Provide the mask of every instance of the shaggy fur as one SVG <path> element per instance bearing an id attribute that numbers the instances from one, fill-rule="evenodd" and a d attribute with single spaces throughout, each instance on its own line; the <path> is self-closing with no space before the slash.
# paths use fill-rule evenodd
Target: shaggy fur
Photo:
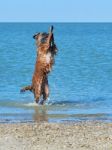
<path id="1" fill-rule="evenodd" d="M 52 67 L 54 63 L 54 57 L 56 54 L 57 50 L 56 46 L 54 42 L 53 30 L 53 26 L 52 28 L 51 26 L 49 34 L 47 33 L 39 33 L 34 35 L 33 37 L 36 41 L 36 44 L 38 48 L 37 54 L 37 58 L 35 66 L 35 69 L 32 80 L 32 84 L 29 86 L 27 86 L 22 89 L 21 88 L 21 92 L 23 92 L 27 90 L 29 90 L 34 93 L 34 95 L 36 103 L 40 103 L 39 102 L 41 96 L 43 96 L 43 100 L 40 102 L 42 105 L 47 98 L 48 98 L 49 94 L 48 76 L 49 73 L 52 69 Z"/>

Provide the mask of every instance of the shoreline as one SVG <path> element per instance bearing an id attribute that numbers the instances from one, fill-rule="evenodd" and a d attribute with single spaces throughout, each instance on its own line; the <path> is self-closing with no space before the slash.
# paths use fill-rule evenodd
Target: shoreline
<path id="1" fill-rule="evenodd" d="M 82 122 L 78 122 L 52 123 L 5 123 L 0 123 L 0 150 L 6 150 L 4 149 L 13 150 L 22 150 L 20 149 L 29 150 L 53 150 L 78 150 L 103 150 L 107 149 L 108 150 L 112 149 L 112 123 L 108 123 L 100 121 L 80 121 Z"/>

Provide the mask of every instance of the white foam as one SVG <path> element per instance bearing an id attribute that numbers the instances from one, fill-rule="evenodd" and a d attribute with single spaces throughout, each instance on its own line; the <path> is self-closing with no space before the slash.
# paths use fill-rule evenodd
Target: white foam
<path id="1" fill-rule="evenodd" d="M 28 107 L 41 106 L 41 105 L 35 102 L 35 101 L 33 102 L 31 104 L 31 102 L 23 104 L 24 106 Z M 45 105 L 49 105 L 50 99 L 51 98 L 48 98 L 45 103 Z M 40 99 L 39 101 L 40 103 L 42 99 Z"/>
<path id="2" fill-rule="evenodd" d="M 29 107 L 33 106 L 37 106 L 39 105 L 35 102 L 31 103 L 24 104 L 24 106 L 28 106 Z"/>

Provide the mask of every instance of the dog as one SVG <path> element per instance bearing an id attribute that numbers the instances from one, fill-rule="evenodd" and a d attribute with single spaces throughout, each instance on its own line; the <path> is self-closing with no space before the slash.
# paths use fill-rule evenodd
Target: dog
<path id="1" fill-rule="evenodd" d="M 54 57 L 57 53 L 57 49 L 56 45 L 54 41 L 53 28 L 53 26 L 51 26 L 49 32 L 50 33 L 38 33 L 33 36 L 33 37 L 36 41 L 37 49 L 37 57 L 35 67 L 35 69 L 32 80 L 32 84 L 21 89 L 21 92 L 26 92 L 24 91 L 28 90 L 34 93 L 34 96 L 36 103 L 40 104 L 44 104 L 44 103 L 47 99 L 49 96 L 49 91 L 48 78 L 48 74 L 51 72 L 53 64 L 54 64 Z M 43 96 L 43 98 L 41 102 L 40 101 L 40 97 Z"/>

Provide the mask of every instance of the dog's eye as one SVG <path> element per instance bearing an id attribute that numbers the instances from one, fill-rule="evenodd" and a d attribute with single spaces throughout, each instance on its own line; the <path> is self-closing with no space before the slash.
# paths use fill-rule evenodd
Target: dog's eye
<path id="1" fill-rule="evenodd" d="M 46 38 L 42 38 L 41 41 L 41 43 L 45 43 L 46 42 Z"/>

